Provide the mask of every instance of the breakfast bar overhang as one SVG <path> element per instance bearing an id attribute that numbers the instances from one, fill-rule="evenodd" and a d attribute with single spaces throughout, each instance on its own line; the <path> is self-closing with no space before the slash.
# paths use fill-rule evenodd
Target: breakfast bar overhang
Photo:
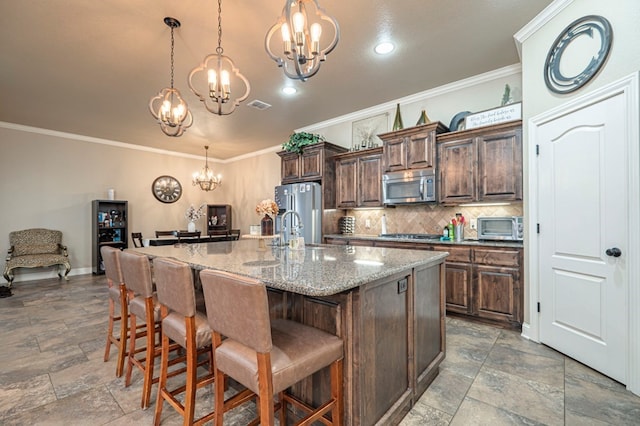
<path id="1" fill-rule="evenodd" d="M 287 318 L 334 333 L 344 340 L 344 425 L 398 424 L 438 374 L 440 364 L 445 356 L 445 300 L 444 263 L 447 253 L 430 251 L 329 245 L 307 246 L 302 251 L 273 246 L 262 249 L 253 239 L 211 243 L 139 248 L 133 249 L 150 257 L 170 257 L 188 263 L 194 270 L 213 269 L 225 271 L 261 280 L 267 285 L 272 318 Z M 323 400 L 329 391 L 328 373 L 325 369 L 293 387 L 292 392 L 310 404 Z"/>

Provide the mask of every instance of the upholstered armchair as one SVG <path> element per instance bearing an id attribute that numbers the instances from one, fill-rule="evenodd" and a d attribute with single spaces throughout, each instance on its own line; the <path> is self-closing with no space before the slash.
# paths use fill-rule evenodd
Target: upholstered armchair
<path id="1" fill-rule="evenodd" d="M 68 257 L 67 247 L 62 244 L 62 232 L 60 231 L 39 228 L 10 232 L 9 237 L 10 247 L 6 258 L 6 262 L 3 275 L 8 282 L 10 288 L 14 278 L 13 269 L 18 268 L 24 268 L 47 267 L 57 265 L 59 266 L 58 276 L 62 279 L 62 267 L 65 268 L 64 278 L 68 280 L 67 276 L 71 268 Z"/>

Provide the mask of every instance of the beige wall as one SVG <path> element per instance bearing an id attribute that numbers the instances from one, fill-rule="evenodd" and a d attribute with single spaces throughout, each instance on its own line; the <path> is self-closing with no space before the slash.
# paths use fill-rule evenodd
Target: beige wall
<path id="1" fill-rule="evenodd" d="M 5 124 L 0 129 L 0 192 L 3 206 L 0 223 L 0 247 L 5 251 L 9 246 L 8 236 L 10 231 L 36 227 L 57 229 L 63 232 L 64 243 L 68 246 L 72 270 L 71 274 L 89 273 L 91 269 L 91 200 L 106 199 L 108 188 L 115 188 L 116 199 L 129 201 L 129 232 L 142 232 L 144 237 L 153 237 L 155 230 L 186 229 L 185 210 L 192 204 L 197 207 L 202 204 L 231 204 L 233 208 L 233 226 L 248 234 L 248 225 L 259 222 L 254 206 L 264 198 L 273 198 L 273 188 L 280 182 L 280 162 L 275 149 L 228 164 L 209 161 L 214 172 L 223 174 L 223 185 L 214 191 L 205 192 L 191 185 L 191 174 L 204 166 L 204 159 L 167 152 L 152 152 L 128 148 L 126 144 L 122 144 Z M 159 203 L 151 193 L 151 184 L 156 177 L 166 174 L 173 176 L 181 182 L 184 194 L 175 204 Z M 35 270 L 21 269 L 16 270 L 16 282 L 56 275 L 53 268 L 46 270 L 40 268 Z M 206 223 L 203 217 L 197 228 L 205 231 Z"/>

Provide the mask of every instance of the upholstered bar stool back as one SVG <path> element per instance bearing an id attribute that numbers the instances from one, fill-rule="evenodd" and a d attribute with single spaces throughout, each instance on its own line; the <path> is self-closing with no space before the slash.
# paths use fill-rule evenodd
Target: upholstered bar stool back
<path id="1" fill-rule="evenodd" d="M 194 421 L 196 390 L 212 383 L 214 379 L 213 368 L 213 355 L 211 343 L 211 332 L 206 315 L 196 310 L 196 299 L 192 272 L 188 264 L 168 258 L 154 258 L 153 265 L 156 276 L 156 285 L 158 300 L 162 308 L 162 356 L 159 386 L 154 421 L 157 426 L 160 422 L 162 407 L 165 400 L 183 416 L 184 425 L 202 424 L 213 419 L 213 411 Z M 169 361 L 168 353 L 171 340 L 186 350 L 186 385 L 172 390 L 168 389 L 167 384 Z M 197 366 L 207 364 L 209 368 L 207 374 L 197 377 Z M 176 396 L 185 391 L 184 404 Z M 202 355 L 205 359 L 198 361 L 198 355 Z"/>
<path id="2" fill-rule="evenodd" d="M 144 380 L 142 393 L 141 406 L 145 410 L 149 405 L 152 384 L 158 382 L 157 378 L 153 378 L 154 363 L 155 357 L 160 356 L 160 310 L 154 293 L 151 269 L 149 259 L 144 255 L 129 251 L 125 251 L 120 253 L 120 261 L 125 284 L 130 297 L 129 305 L 131 329 L 137 332 L 130 332 L 129 351 L 125 386 L 129 386 L 131 382 L 132 371 L 134 365 L 142 371 Z M 145 346 L 136 348 L 136 340 L 145 337 Z M 139 319 L 145 327 L 141 328 L 137 327 Z"/>
<path id="3" fill-rule="evenodd" d="M 322 417 L 322 423 L 340 425 L 342 421 L 342 375 L 343 341 L 337 337 L 316 328 L 292 321 L 281 319 L 270 321 L 266 286 L 259 281 L 219 271 L 205 270 L 200 273 L 206 303 L 208 320 L 213 331 L 216 377 L 215 403 L 216 425 L 222 425 L 224 412 L 229 410 L 248 399 L 247 391 L 241 392 L 224 402 L 224 374 L 230 376 L 258 397 L 260 425 L 274 425 L 274 395 L 279 395 L 280 424 L 288 424 L 286 418 L 287 408 L 285 403 L 290 403 L 308 414 L 298 424 L 310 424 Z M 327 366 L 330 366 L 331 388 L 331 399 L 318 408 L 313 408 L 286 393 L 287 388 Z M 331 411 L 331 421 L 325 416 Z M 222 336 L 228 337 L 223 342 Z"/>
<path id="4" fill-rule="evenodd" d="M 123 372 L 125 357 L 126 357 L 127 335 L 129 329 L 128 318 L 128 307 L 127 296 L 119 259 L 120 250 L 109 246 L 104 246 L 100 249 L 105 269 L 105 274 L 108 286 L 109 308 L 108 329 L 104 357 L 105 362 L 109 361 L 111 343 L 112 343 L 118 348 L 118 354 L 116 368 L 116 376 L 121 377 Z M 119 335 L 114 335 L 114 326 L 117 322 L 119 326 Z"/>

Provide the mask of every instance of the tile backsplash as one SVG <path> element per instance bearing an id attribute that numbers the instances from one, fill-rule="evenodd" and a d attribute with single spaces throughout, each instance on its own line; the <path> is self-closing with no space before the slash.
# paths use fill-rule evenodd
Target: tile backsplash
<path id="1" fill-rule="evenodd" d="M 445 225 L 449 223 L 456 213 L 462 213 L 467 220 L 465 227 L 465 238 L 477 238 L 477 230 L 470 230 L 469 220 L 481 216 L 523 216 L 523 203 L 515 203 L 510 205 L 492 206 L 449 207 L 428 204 L 400 206 L 392 208 L 340 210 L 326 211 L 323 217 L 323 229 L 325 234 L 338 233 L 338 220 L 340 216 L 347 215 L 355 217 L 355 234 L 372 234 L 376 235 L 381 233 L 381 217 L 386 214 L 387 233 L 418 233 L 441 234 Z M 370 227 L 366 227 L 368 219 Z"/>

